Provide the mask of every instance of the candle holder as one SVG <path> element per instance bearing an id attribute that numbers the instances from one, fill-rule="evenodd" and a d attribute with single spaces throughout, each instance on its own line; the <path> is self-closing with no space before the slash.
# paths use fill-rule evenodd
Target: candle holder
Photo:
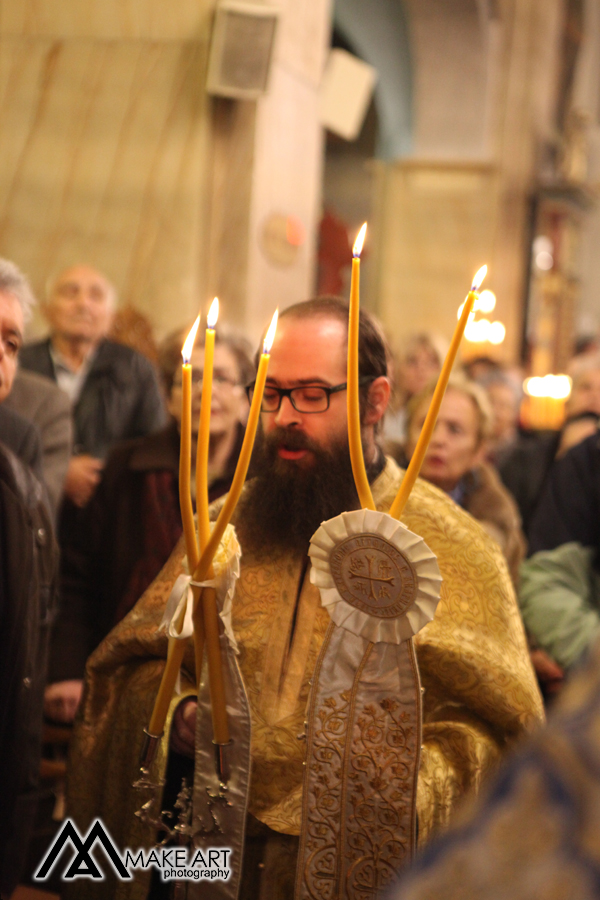
<path id="1" fill-rule="evenodd" d="M 155 829 L 157 833 L 164 833 L 164 837 L 155 844 L 159 847 L 164 846 L 179 833 L 170 823 L 174 816 L 173 812 L 160 809 L 163 788 L 165 783 L 164 779 L 153 780 L 148 777 L 148 773 L 142 769 L 142 777 L 132 784 L 135 791 L 150 793 L 150 797 L 135 812 L 135 816 L 140 819 L 142 823 Z M 189 802 L 191 808 L 191 793 L 184 779 L 182 788 L 177 797 L 176 807 L 185 801 L 185 791 L 189 793 Z M 181 822 L 183 814 L 183 806 L 180 805 L 180 813 L 177 822 Z"/>
<path id="2" fill-rule="evenodd" d="M 159 743 L 163 736 L 164 732 L 158 735 L 154 735 L 144 728 L 144 736 L 140 756 L 140 769 L 143 774 L 148 774 L 157 754 Z"/>
<path id="3" fill-rule="evenodd" d="M 220 787 L 225 790 L 231 776 L 230 761 L 229 763 L 228 754 L 225 749 L 234 743 L 231 739 L 225 743 L 213 742 L 215 758 L 215 768 Z"/>
<path id="4" fill-rule="evenodd" d="M 148 777 L 148 773 L 142 770 L 142 777 L 132 784 L 136 791 L 150 792 L 150 796 L 135 813 L 136 817 L 159 833 L 165 835 L 154 845 L 161 848 L 174 838 L 178 838 L 180 843 L 189 842 L 198 837 L 206 837 L 224 834 L 216 813 L 217 807 L 233 807 L 228 795 L 228 785 L 220 779 L 218 791 L 212 792 L 208 786 L 204 788 L 207 798 L 206 807 L 210 817 L 210 825 L 203 824 L 200 816 L 193 816 L 193 790 L 185 777 L 182 781 L 182 785 L 173 808 L 178 811 L 176 823 L 172 824 L 175 814 L 172 810 L 160 810 L 162 791 L 165 783 L 164 779 L 153 780 Z"/>

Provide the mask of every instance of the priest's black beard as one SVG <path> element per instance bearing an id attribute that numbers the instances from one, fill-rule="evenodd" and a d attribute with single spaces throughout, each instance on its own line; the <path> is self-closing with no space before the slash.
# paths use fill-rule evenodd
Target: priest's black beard
<path id="1" fill-rule="evenodd" d="M 274 550 L 307 554 L 310 539 L 322 522 L 339 514 L 359 507 L 346 437 L 327 451 L 302 433 L 293 429 L 277 428 L 261 439 L 255 450 L 253 469 L 256 476 L 248 484 L 238 522 L 242 548 L 246 547 L 257 555 L 267 555 Z M 313 460 L 310 466 L 279 458 L 277 450 L 282 445 L 291 450 L 306 449 L 312 451 Z"/>

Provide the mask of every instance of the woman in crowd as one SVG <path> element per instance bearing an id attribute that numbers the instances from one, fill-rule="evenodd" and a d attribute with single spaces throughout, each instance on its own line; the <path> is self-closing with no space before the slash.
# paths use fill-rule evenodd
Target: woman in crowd
<path id="1" fill-rule="evenodd" d="M 424 332 L 410 336 L 404 344 L 393 363 L 394 375 L 394 387 L 391 408 L 385 418 L 384 431 L 387 441 L 403 443 L 406 439 L 406 407 L 411 398 L 424 389 L 429 382 L 438 376 L 449 346 L 445 339 L 440 336 Z"/>
<path id="2" fill-rule="evenodd" d="M 61 577 L 61 612 L 54 634 L 45 709 L 47 717 L 60 721 L 71 721 L 78 705 L 86 659 L 99 642 L 130 609 L 159 572 L 182 533 L 178 492 L 179 438 L 181 415 L 181 348 L 188 330 L 182 330 L 166 339 L 158 356 L 171 419 L 167 427 L 160 432 L 127 442 L 115 448 L 107 462 L 100 485 L 86 512 L 85 525 L 75 546 L 64 556 Z M 247 406 L 244 388 L 253 371 L 247 341 L 219 329 L 215 346 L 209 453 L 209 501 L 213 501 L 229 490 L 243 438 Z M 192 355 L 192 376 L 193 470 L 195 466 L 196 440 L 201 399 L 204 349 L 197 344 Z"/>
<path id="3" fill-rule="evenodd" d="M 484 462 L 486 451 L 486 440 L 490 434 L 492 415 L 488 399 L 482 388 L 466 379 L 456 376 L 451 379 L 441 407 L 436 426 L 421 471 L 421 476 L 441 488 L 469 513 L 474 516 L 500 545 L 507 560 L 513 583 L 517 583 L 519 565 L 525 552 L 525 543 L 516 506 L 512 498 L 502 484 L 494 469 Z M 431 383 L 410 401 L 408 408 L 408 437 L 406 448 L 409 459 L 413 452 L 429 407 L 435 384 Z"/>
<path id="4" fill-rule="evenodd" d="M 462 377 L 452 377 L 442 404 L 433 436 L 420 475 L 451 495 L 455 501 L 474 517 L 499 544 L 505 556 L 516 589 L 519 582 L 519 569 L 526 547 L 516 504 L 493 467 L 486 462 L 487 442 L 492 426 L 492 410 L 486 393 L 479 385 Z M 530 641 L 531 659 L 545 697 L 555 693 L 563 680 L 563 671 L 549 656 Z M 430 385 L 409 404 L 407 454 L 412 455 L 433 394 L 434 385 Z"/>

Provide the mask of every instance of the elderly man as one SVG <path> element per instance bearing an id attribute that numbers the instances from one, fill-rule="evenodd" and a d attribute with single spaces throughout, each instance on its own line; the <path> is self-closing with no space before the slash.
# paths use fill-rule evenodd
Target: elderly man
<path id="1" fill-rule="evenodd" d="M 81 513 L 98 486 L 107 453 L 120 441 L 157 431 L 164 424 L 166 416 L 157 378 L 151 363 L 135 350 L 107 339 L 116 300 L 115 289 L 104 275 L 88 265 L 78 265 L 63 271 L 51 284 L 43 310 L 51 332 L 47 339 L 24 347 L 19 361 L 23 368 L 53 379 L 70 397 L 74 424 L 73 449 L 64 486 L 65 498 L 60 511 L 58 533 L 60 546 L 64 550 L 71 545 L 84 524 Z M 53 631 L 47 701 L 60 702 L 67 712 L 76 708 L 80 690 L 77 680 L 80 676 L 78 665 L 70 660 L 73 654 L 78 661 L 79 651 L 72 645 L 78 636 L 73 622 L 76 611 L 62 603 Z M 86 612 L 93 618 L 95 614 L 91 609 Z"/>
<path id="2" fill-rule="evenodd" d="M 8 448 L 7 439 L 32 446 L 35 458 L 39 458 L 39 439 L 33 426 L 11 412 L 7 420 L 0 414 L 0 612 L 0 810 L 0 897 L 9 897 L 16 885 L 24 861 L 36 806 L 41 741 L 42 705 L 48 646 L 48 628 L 52 609 L 53 587 L 56 571 L 56 550 L 43 487 L 30 468 Z M 15 375 L 19 350 L 23 340 L 24 324 L 34 300 L 26 279 L 13 263 L 0 258 L 0 404 L 9 396 Z M 18 440 L 31 433 L 34 437 Z"/>
<path id="3" fill-rule="evenodd" d="M 165 423 L 165 413 L 155 372 L 149 361 L 136 351 L 107 339 L 116 300 L 114 286 L 99 272 L 88 265 L 78 265 L 63 271 L 52 283 L 43 310 L 49 323 L 50 335 L 48 339 L 25 347 L 21 355 L 21 367 L 51 378 L 68 394 L 73 405 L 74 431 L 74 454 L 69 465 L 64 492 L 77 507 L 85 507 L 99 482 L 104 460 L 108 452 L 118 441 L 141 436 L 159 429 Z"/>
<path id="4" fill-rule="evenodd" d="M 292 897 L 298 859 L 297 896 L 375 896 L 390 877 L 391 843 L 408 844 L 411 840 L 394 826 L 401 812 L 411 820 L 418 811 L 419 841 L 424 841 L 433 828 L 447 822 L 459 798 L 478 784 L 512 741 L 542 718 L 541 706 L 508 573 L 499 550 L 477 523 L 434 487 L 418 481 L 403 518 L 437 556 L 443 579 L 441 600 L 435 618 L 415 639 L 424 697 L 422 743 L 417 791 L 404 788 L 405 742 L 413 740 L 398 700 L 367 710 L 353 735 L 366 743 L 358 768 L 374 765 L 373 783 L 356 807 L 352 825 L 371 894 L 338 873 L 350 864 L 333 839 L 330 847 L 326 839 L 348 824 L 340 809 L 327 803 L 329 787 L 340 777 L 346 778 L 350 798 L 353 774 L 337 761 L 344 755 L 343 721 L 354 694 L 328 684 L 333 696 L 316 712 L 312 696 L 331 637 L 330 617 L 310 579 L 309 540 L 322 521 L 358 506 L 348 452 L 346 401 L 347 307 L 340 301 L 323 298 L 286 309 L 278 326 L 262 408 L 263 442 L 256 461 L 256 477 L 249 483 L 236 511 L 235 524 L 242 549 L 241 573 L 233 597 L 232 623 L 252 721 L 250 796 L 244 859 L 233 853 L 232 868 L 242 870 L 241 897 Z M 130 790 L 138 772 L 142 730 L 148 723 L 168 643 L 157 630 L 171 586 L 181 571 L 183 549 L 181 542 L 154 583 L 88 662 L 88 687 L 76 731 L 69 788 L 70 810 L 81 829 L 101 815 L 119 845 L 133 847 L 155 840 L 154 831 L 133 816 L 141 800 Z M 375 324 L 362 315 L 359 352 L 362 383 L 362 433 L 366 465 L 378 509 L 389 509 L 403 474 L 379 449 L 376 434 L 389 398 L 385 346 Z M 175 698 L 170 742 L 172 762 L 194 753 L 195 699 Z M 313 748 L 315 727 L 327 745 L 318 764 L 312 756 L 306 772 L 321 768 L 320 787 L 311 792 L 304 777 L 306 755 Z M 77 883 L 77 896 L 112 896 L 114 882 Z M 194 688 L 193 648 L 183 660 L 189 694 Z M 377 737 L 397 710 L 399 717 L 383 745 Z M 188 896 L 210 896 L 211 887 L 189 885 Z M 321 795 L 320 824 L 309 819 Z M 120 896 L 127 896 L 127 884 L 119 885 Z"/>

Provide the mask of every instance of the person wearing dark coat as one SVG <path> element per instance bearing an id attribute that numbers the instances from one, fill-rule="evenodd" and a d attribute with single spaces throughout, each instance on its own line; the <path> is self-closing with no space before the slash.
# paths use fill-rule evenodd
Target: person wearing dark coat
<path id="1" fill-rule="evenodd" d="M 57 552 L 44 488 L 32 471 L 1 441 L 6 436 L 26 460 L 38 465 L 41 457 L 39 440 L 35 428 L 0 406 L 0 895 L 3 900 L 12 894 L 23 868 L 38 800 L 38 782 L 41 748 L 42 712 L 49 633 L 57 574 Z M 12 262 L 0 258 L 0 405 L 5 401 L 12 388 L 26 319 L 34 299 L 26 279 Z"/>
<path id="2" fill-rule="evenodd" d="M 65 484 L 66 497 L 75 507 L 83 508 L 89 501 L 99 482 L 105 458 L 116 442 L 145 435 L 159 429 L 165 424 L 166 416 L 156 373 L 150 361 L 136 351 L 107 339 L 115 304 L 115 289 L 101 273 L 89 266 L 81 265 L 64 270 L 54 281 L 43 309 L 49 324 L 49 338 L 24 347 L 20 356 L 21 367 L 52 379 L 70 398 L 73 412 L 74 444 Z"/>
<path id="3" fill-rule="evenodd" d="M 106 339 L 114 313 L 116 297 L 114 286 L 99 272 L 88 265 L 78 265 L 62 271 L 51 285 L 47 300 L 42 309 L 49 323 L 50 337 L 27 346 L 21 350 L 20 363 L 22 368 L 52 379 L 70 397 L 74 430 L 73 454 L 69 461 L 64 488 L 64 497 L 58 520 L 58 537 L 62 553 L 66 552 L 71 542 L 76 541 L 83 524 L 82 516 L 99 483 L 107 455 L 118 442 L 154 432 L 165 425 L 166 415 L 156 373 L 150 361 L 134 350 Z M 61 596 L 59 617 L 63 614 L 65 602 Z"/>
<path id="4" fill-rule="evenodd" d="M 554 463 L 548 481 L 531 526 L 529 537 L 529 550 L 530 556 L 542 550 L 550 550 L 568 542 L 576 541 L 584 546 L 594 548 L 600 560 L 600 433 L 596 432 L 570 450 L 565 456 Z"/>
<path id="5" fill-rule="evenodd" d="M 58 555 L 43 487 L 30 470 L 6 447 L 0 444 L 0 811 L 0 891 L 2 898 L 11 896 L 22 870 L 37 805 L 41 742 L 42 709 L 47 665 L 49 632 L 55 601 Z"/>
<path id="6" fill-rule="evenodd" d="M 98 344 L 73 409 L 74 440 L 73 449 L 75 455 L 87 455 L 103 460 L 111 449 L 120 441 L 142 436 L 157 430 L 165 423 L 165 412 L 156 373 L 150 361 L 133 349 L 104 338 Z M 50 339 L 25 346 L 21 351 L 20 364 L 25 369 L 57 381 L 52 355 Z"/>

